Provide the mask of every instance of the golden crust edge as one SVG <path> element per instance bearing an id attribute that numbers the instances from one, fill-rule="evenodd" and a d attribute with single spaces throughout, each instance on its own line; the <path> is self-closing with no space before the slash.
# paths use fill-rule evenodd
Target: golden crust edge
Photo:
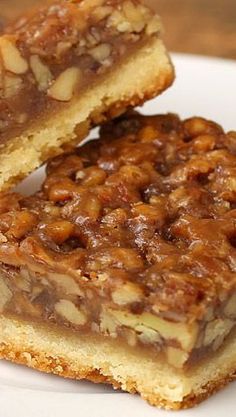
<path id="1" fill-rule="evenodd" d="M 53 374 L 66 378 L 80 380 L 85 379 L 98 384 L 100 383 L 112 385 L 114 389 L 121 389 L 121 383 L 117 381 L 111 376 L 103 375 L 101 370 L 86 367 L 79 369 L 76 371 L 72 370 L 70 366 L 66 360 L 60 357 L 55 357 L 30 350 L 24 351 L 16 350 L 9 344 L 0 343 L 0 358 L 46 373 Z M 145 387 L 142 392 L 140 389 L 138 391 L 135 381 L 129 380 L 125 380 L 126 391 L 132 394 L 139 393 L 143 399 L 147 401 L 150 405 L 169 410 L 176 410 L 191 408 L 208 398 L 231 382 L 236 379 L 236 368 L 232 372 L 217 381 L 209 382 L 206 386 L 202 387 L 202 391 L 199 395 L 191 394 L 185 397 L 182 402 L 172 402 L 152 393 L 146 392 Z"/>

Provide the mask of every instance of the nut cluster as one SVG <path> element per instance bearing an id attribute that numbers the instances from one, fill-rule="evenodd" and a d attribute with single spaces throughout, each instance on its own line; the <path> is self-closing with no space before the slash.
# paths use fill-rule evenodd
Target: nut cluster
<path id="1" fill-rule="evenodd" d="M 211 299 L 216 299 L 219 284 L 226 293 L 234 288 L 235 259 L 235 240 L 236 223 L 234 209 L 236 195 L 233 185 L 236 160 L 235 133 L 225 134 L 218 125 L 199 118 L 195 118 L 182 122 L 175 115 L 144 117 L 132 113 L 106 126 L 101 131 L 101 139 L 96 145 L 92 142 L 85 145 L 72 154 L 56 158 L 48 164 L 47 176 L 41 192 L 27 199 L 14 194 L 2 195 L 0 202 L 0 230 L 4 240 L 21 246 L 21 251 L 33 254 L 35 246 L 41 246 L 37 256 L 53 260 L 55 255 L 73 259 L 74 251 L 80 259 L 79 269 L 85 274 L 117 272 L 119 287 L 113 296 L 122 306 L 121 298 L 131 297 L 134 302 L 139 302 L 142 297 L 141 286 L 147 291 L 157 311 L 165 311 L 167 305 L 180 314 L 189 311 Z M 140 288 L 130 283 L 127 290 L 119 288 L 121 282 L 128 283 L 134 274 Z"/>

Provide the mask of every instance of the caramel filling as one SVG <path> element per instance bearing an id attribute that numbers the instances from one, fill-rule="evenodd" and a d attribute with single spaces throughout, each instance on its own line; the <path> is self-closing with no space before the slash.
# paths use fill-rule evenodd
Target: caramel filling
<path id="1" fill-rule="evenodd" d="M 232 294 L 222 308 L 221 317 L 206 316 L 204 320 L 198 323 L 175 322 L 161 318 L 149 312 L 138 314 L 133 313 L 130 304 L 140 300 L 140 291 L 134 286 L 125 284 L 117 299 L 117 290 L 111 294 L 111 299 L 106 299 L 90 284 L 80 285 L 71 276 L 52 272 L 42 275 L 38 273 L 31 274 L 27 269 L 15 270 L 8 269 L 0 279 L 0 312 L 4 314 L 16 314 L 23 319 L 41 321 L 47 321 L 79 331 L 99 333 L 110 337 L 124 340 L 131 346 L 143 346 L 153 349 L 154 354 L 162 354 L 170 365 L 179 368 L 190 365 L 210 352 L 216 351 L 221 345 L 236 323 L 235 305 L 236 293 Z M 116 303 L 112 300 L 116 299 Z"/>

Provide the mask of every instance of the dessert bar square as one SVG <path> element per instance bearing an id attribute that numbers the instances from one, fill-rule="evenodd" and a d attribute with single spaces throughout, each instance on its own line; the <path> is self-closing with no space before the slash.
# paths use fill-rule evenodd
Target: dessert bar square
<path id="1" fill-rule="evenodd" d="M 51 160 L 47 167 L 47 176 L 40 191 L 28 197 L 15 193 L 0 194 L 0 357 L 40 370 L 76 379 L 86 378 L 95 382 L 107 382 L 132 393 L 137 392 L 153 405 L 174 409 L 191 407 L 234 378 L 236 369 L 236 280 L 235 276 L 236 266 L 236 132 L 225 133 L 219 125 L 197 117 L 182 121 L 175 115 L 145 116 L 131 112 L 102 127 L 99 140 L 90 142 L 70 153 Z"/>
<path id="2" fill-rule="evenodd" d="M 55 0 L 44 6 L 40 6 L 30 11 L 6 28 L 0 39 L 0 109 L 1 113 L 0 124 L 0 190 L 10 187 L 38 167 L 49 158 L 63 152 L 64 148 L 77 143 L 87 135 L 90 126 L 120 114 L 128 107 L 131 107 L 159 94 L 171 84 L 174 78 L 173 68 L 161 38 L 161 23 L 157 13 L 138 0 Z"/>

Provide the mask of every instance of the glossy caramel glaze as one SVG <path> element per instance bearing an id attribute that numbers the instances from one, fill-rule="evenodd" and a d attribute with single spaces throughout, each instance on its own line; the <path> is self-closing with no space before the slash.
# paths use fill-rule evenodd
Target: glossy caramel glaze
<path id="1" fill-rule="evenodd" d="M 125 282 L 133 282 L 139 285 L 144 295 L 140 303 L 133 303 L 132 310 L 138 312 L 153 310 L 158 314 L 174 320 L 202 317 L 210 303 L 217 310 L 235 287 L 236 187 L 235 183 L 236 149 L 236 133 L 225 134 L 219 125 L 199 118 L 182 121 L 176 115 L 145 117 L 132 113 L 102 128 L 100 141 L 88 143 L 71 154 L 51 160 L 47 168 L 47 177 L 40 192 L 29 198 L 14 194 L 1 195 L 0 204 L 0 226 L 2 241 L 0 248 L 0 260 L 6 264 L 24 265 L 28 262 L 36 262 L 49 270 L 66 271 L 72 274 L 79 272 L 91 283 L 96 282 L 98 274 L 106 274 L 107 279 L 99 282 L 105 293 Z"/>

